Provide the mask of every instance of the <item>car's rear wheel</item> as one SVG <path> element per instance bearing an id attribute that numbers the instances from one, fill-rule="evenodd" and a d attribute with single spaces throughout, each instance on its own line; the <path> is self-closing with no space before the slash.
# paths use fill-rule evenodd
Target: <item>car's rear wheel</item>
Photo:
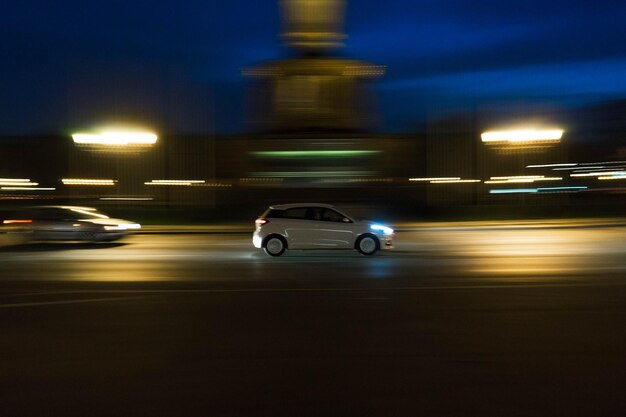
<path id="1" fill-rule="evenodd" d="M 280 256 L 285 252 L 286 248 L 286 242 L 282 237 L 278 236 L 271 236 L 265 241 L 264 249 L 265 253 L 271 256 Z"/>
<path id="2" fill-rule="evenodd" d="M 356 248 L 361 254 L 366 255 L 373 255 L 378 249 L 378 245 L 377 238 L 371 235 L 365 235 L 360 237 L 356 244 Z"/>

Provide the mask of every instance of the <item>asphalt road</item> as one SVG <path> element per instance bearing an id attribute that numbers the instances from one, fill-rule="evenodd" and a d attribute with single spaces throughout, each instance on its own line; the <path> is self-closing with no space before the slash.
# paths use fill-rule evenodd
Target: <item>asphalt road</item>
<path id="1" fill-rule="evenodd" d="M 294 252 L 273 259 L 252 248 L 248 234 L 135 235 L 117 244 L 38 244 L 0 249 L 0 416 L 41 415 L 121 415 L 291 416 L 314 415 L 426 416 L 622 416 L 626 410 L 626 227 L 546 228 L 437 228 L 397 234 L 396 250 L 367 258 L 352 252 Z"/>

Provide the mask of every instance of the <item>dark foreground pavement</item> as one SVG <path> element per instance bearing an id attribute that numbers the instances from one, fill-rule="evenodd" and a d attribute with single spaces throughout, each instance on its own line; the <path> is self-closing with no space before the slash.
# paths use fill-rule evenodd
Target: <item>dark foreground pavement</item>
<path id="1" fill-rule="evenodd" d="M 552 230 L 458 230 L 400 233 L 396 251 L 369 258 L 348 252 L 291 253 L 280 259 L 268 258 L 250 248 L 248 235 L 138 235 L 121 244 L 91 245 L 36 245 L 0 250 L 0 416 L 41 415 L 126 415 L 294 416 L 309 415 L 444 416 L 555 416 L 626 416 L 626 293 L 625 228 L 604 228 Z"/>

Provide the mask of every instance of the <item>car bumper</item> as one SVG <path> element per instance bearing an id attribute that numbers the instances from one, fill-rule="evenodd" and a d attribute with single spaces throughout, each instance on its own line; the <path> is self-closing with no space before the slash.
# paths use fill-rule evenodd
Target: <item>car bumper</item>
<path id="1" fill-rule="evenodd" d="M 394 242 L 394 236 L 392 235 L 378 235 L 379 240 L 380 244 L 380 250 L 389 250 L 394 248 L 393 244 Z"/>
<path id="2" fill-rule="evenodd" d="M 262 246 L 262 238 L 259 234 L 258 232 L 254 232 L 252 240 L 252 242 L 255 248 L 261 248 Z"/>

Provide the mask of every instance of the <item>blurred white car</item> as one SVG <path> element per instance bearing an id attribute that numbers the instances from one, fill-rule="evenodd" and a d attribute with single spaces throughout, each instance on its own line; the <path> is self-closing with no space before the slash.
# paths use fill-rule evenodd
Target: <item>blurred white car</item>
<path id="1" fill-rule="evenodd" d="M 125 236 L 131 231 L 140 229 L 140 225 L 130 221 L 112 218 L 94 208 L 75 206 L 38 206 L 16 211 L 5 217 L 2 221 L 4 227 L 10 227 L 24 235 L 30 241 L 80 241 L 101 242 L 117 240 Z"/>
<path id="2" fill-rule="evenodd" d="M 317 203 L 295 204 L 275 205 L 268 208 L 255 222 L 256 229 L 253 235 L 253 245 L 257 248 L 262 248 L 269 256 L 280 256 L 288 249 L 354 249 L 365 255 L 371 255 L 379 250 L 393 248 L 394 230 L 388 226 L 368 221 L 359 221 L 340 211 L 332 205 Z"/>

